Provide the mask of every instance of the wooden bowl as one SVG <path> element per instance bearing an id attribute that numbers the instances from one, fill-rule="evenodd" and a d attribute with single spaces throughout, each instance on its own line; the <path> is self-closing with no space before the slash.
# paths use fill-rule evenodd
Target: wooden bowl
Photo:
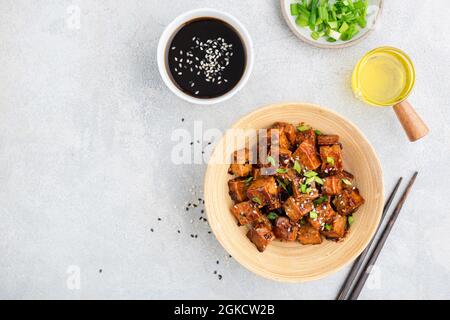
<path id="1" fill-rule="evenodd" d="M 240 119 L 232 128 L 253 129 L 267 128 L 277 121 L 282 121 L 296 124 L 303 121 L 325 133 L 338 134 L 343 145 L 344 168 L 355 175 L 355 183 L 366 201 L 354 215 L 354 220 L 349 233 L 343 241 L 337 242 L 325 240 L 319 245 L 302 245 L 298 242 L 289 242 L 273 241 L 263 253 L 259 252 L 246 236 L 249 227 L 239 226 L 229 210 L 233 204 L 228 193 L 227 181 L 232 177 L 227 173 L 229 159 L 233 150 L 226 146 L 226 135 L 217 145 L 209 162 L 205 178 L 204 190 L 205 204 L 209 223 L 218 241 L 238 262 L 251 271 L 265 278 L 282 281 L 297 282 L 315 280 L 335 272 L 356 258 L 364 249 L 376 231 L 382 213 L 384 192 L 382 173 L 380 162 L 372 146 L 356 126 L 333 111 L 312 104 L 302 103 L 285 103 L 267 106 L 257 110 Z"/>

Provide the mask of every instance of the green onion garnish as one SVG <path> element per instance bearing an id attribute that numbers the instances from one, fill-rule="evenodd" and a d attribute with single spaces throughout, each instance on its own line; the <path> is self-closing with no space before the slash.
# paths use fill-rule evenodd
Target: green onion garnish
<path id="1" fill-rule="evenodd" d="M 328 201 L 328 196 L 325 196 L 321 197 L 313 201 L 315 205 L 318 205 L 324 202 Z"/>
<path id="2" fill-rule="evenodd" d="M 294 162 L 294 167 L 293 167 L 296 172 L 297 170 L 297 173 L 301 174 L 301 166 L 299 162 L 297 161 Z"/>
<path id="3" fill-rule="evenodd" d="M 353 216 L 348 216 L 347 221 L 348 219 L 348 224 L 351 225 L 354 221 L 354 220 Z"/>
<path id="4" fill-rule="evenodd" d="M 335 162 L 333 157 L 327 157 L 326 159 L 327 163 L 332 164 L 330 165 L 334 166 Z"/>
<path id="5" fill-rule="evenodd" d="M 325 228 L 328 232 L 329 231 L 332 229 L 332 226 L 328 224 L 325 224 Z"/>
<path id="6" fill-rule="evenodd" d="M 312 177 L 317 176 L 317 173 L 314 171 L 309 171 L 305 173 L 304 172 L 304 176 L 309 178 Z"/>
<path id="7" fill-rule="evenodd" d="M 324 183 L 322 179 L 320 177 L 316 176 L 315 175 L 314 180 L 315 182 L 321 185 L 325 184 Z"/>
<path id="8" fill-rule="evenodd" d="M 301 192 L 305 194 L 306 192 L 307 194 L 307 185 L 305 184 L 301 184 L 300 188 Z"/>
<path id="9" fill-rule="evenodd" d="M 318 135 L 322 135 L 322 132 L 321 131 L 316 129 L 315 131 L 314 129 L 315 134 Z"/>
<path id="10" fill-rule="evenodd" d="M 246 179 L 245 182 L 247 185 L 250 184 L 250 183 L 253 179 L 253 177 L 250 177 Z"/>
<path id="11" fill-rule="evenodd" d="M 351 186 L 352 184 L 352 182 L 347 179 L 343 178 L 345 179 L 341 179 L 343 180 L 341 181 L 347 185 Z"/>
<path id="12" fill-rule="evenodd" d="M 297 127 L 298 131 L 303 132 L 308 130 L 311 128 L 307 125 L 302 125 Z"/>
<path id="13" fill-rule="evenodd" d="M 268 219 L 273 220 L 275 220 L 278 216 L 275 212 L 271 212 L 267 215 Z"/>
<path id="14" fill-rule="evenodd" d="M 317 219 L 318 215 L 317 216 L 317 212 L 313 211 L 312 210 L 309 214 L 310 218 L 315 219 Z"/>
<path id="15" fill-rule="evenodd" d="M 254 202 L 258 203 L 259 205 L 263 205 L 262 204 L 261 200 L 257 197 L 253 197 L 252 200 Z"/>
<path id="16" fill-rule="evenodd" d="M 275 160 L 272 156 L 268 156 L 267 159 L 268 162 L 273 166 L 277 165 L 276 164 Z"/>
<path id="17" fill-rule="evenodd" d="M 287 170 L 282 168 L 279 168 L 275 171 L 278 173 L 282 174 L 287 173 Z"/>

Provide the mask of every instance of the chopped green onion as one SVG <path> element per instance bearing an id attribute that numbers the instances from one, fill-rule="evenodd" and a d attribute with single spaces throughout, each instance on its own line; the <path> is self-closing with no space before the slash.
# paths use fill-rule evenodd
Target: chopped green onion
<path id="1" fill-rule="evenodd" d="M 304 175 L 304 176 L 308 178 L 312 177 L 317 176 L 317 173 L 314 171 L 307 171 L 309 172 L 305 172 Z"/>
<path id="2" fill-rule="evenodd" d="M 315 39 L 313 40 L 318 40 L 320 38 L 320 34 L 317 32 L 313 31 L 311 34 L 311 38 Z"/>
<path id="3" fill-rule="evenodd" d="M 263 205 L 262 204 L 261 200 L 257 197 L 253 197 L 252 200 L 254 202 L 258 203 L 259 205 Z"/>
<path id="4" fill-rule="evenodd" d="M 275 212 L 271 212 L 267 215 L 268 219 L 273 220 L 275 220 L 278 216 Z"/>
<path id="5" fill-rule="evenodd" d="M 293 167 L 296 172 L 297 170 L 297 173 L 301 174 L 301 166 L 299 162 L 297 161 L 294 162 L 294 167 Z"/>
<path id="6" fill-rule="evenodd" d="M 309 214 L 310 218 L 315 219 L 317 219 L 318 215 L 317 212 L 313 211 L 312 210 Z"/>
<path id="7" fill-rule="evenodd" d="M 325 228 L 328 232 L 329 231 L 332 229 L 332 226 L 328 224 L 325 224 Z"/>
<path id="8" fill-rule="evenodd" d="M 303 194 L 307 193 L 307 185 L 305 184 L 301 184 L 300 188 L 302 193 L 305 193 Z"/>
<path id="9" fill-rule="evenodd" d="M 348 224 L 351 225 L 354 221 L 354 220 L 353 216 L 348 216 L 347 221 L 348 219 Z"/>
<path id="10" fill-rule="evenodd" d="M 322 179 L 320 177 L 316 176 L 315 175 L 314 180 L 315 182 L 321 185 L 325 184 L 324 183 Z"/>
<path id="11" fill-rule="evenodd" d="M 314 203 L 314 204 L 318 205 L 324 202 L 328 201 L 328 196 L 324 196 L 322 197 L 321 197 L 313 201 Z"/>
<path id="12" fill-rule="evenodd" d="M 299 10 L 298 5 L 297 3 L 292 3 L 291 2 L 290 7 L 291 16 L 297 16 L 299 14 Z"/>
<path id="13" fill-rule="evenodd" d="M 298 131 L 303 132 L 308 130 L 311 128 L 307 125 L 302 125 L 297 127 Z"/>
<path id="14" fill-rule="evenodd" d="M 343 180 L 341 181 L 347 185 L 352 186 L 352 182 L 347 179 L 343 178 L 345 179 L 341 179 Z"/>
<path id="15" fill-rule="evenodd" d="M 246 179 L 245 182 L 248 186 L 250 183 L 253 179 L 253 177 L 250 177 Z"/>
<path id="16" fill-rule="evenodd" d="M 331 164 L 333 167 L 335 163 L 334 161 L 334 158 L 332 157 L 327 157 L 326 159 L 327 163 Z"/>
<path id="17" fill-rule="evenodd" d="M 301 27 L 309 27 L 311 31 L 311 37 L 316 40 L 325 36 L 325 40 L 329 42 L 334 42 L 338 40 L 347 41 L 351 39 L 359 33 L 359 29 L 363 29 L 367 27 L 367 17 L 368 0 L 336 0 L 331 3 L 327 0 L 307 0 L 299 2 L 293 1 L 290 6 L 290 13 L 296 20 L 296 24 Z"/>
<path id="18" fill-rule="evenodd" d="M 311 177 L 310 177 L 306 179 L 305 183 L 306 185 L 310 185 L 314 180 L 315 182 L 315 176 Z"/>
<path id="19" fill-rule="evenodd" d="M 286 186 L 285 181 L 284 183 L 281 179 L 277 179 L 277 181 L 280 185 L 285 191 L 288 191 Z"/>
<path id="20" fill-rule="evenodd" d="M 287 170 L 282 168 L 279 168 L 275 171 L 278 173 L 282 174 L 287 173 Z"/>
<path id="21" fill-rule="evenodd" d="M 267 159 L 268 162 L 273 166 L 277 165 L 276 164 L 275 160 L 272 156 L 268 156 Z"/>
<path id="22" fill-rule="evenodd" d="M 322 132 L 316 129 L 315 131 L 314 129 L 315 134 L 318 135 L 322 135 Z"/>

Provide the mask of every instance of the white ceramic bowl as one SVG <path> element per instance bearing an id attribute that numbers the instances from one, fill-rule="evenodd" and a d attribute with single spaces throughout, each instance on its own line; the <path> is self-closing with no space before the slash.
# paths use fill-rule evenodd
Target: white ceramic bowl
<path id="1" fill-rule="evenodd" d="M 203 8 L 186 12 L 176 18 L 167 26 L 163 32 L 159 41 L 157 52 L 157 60 L 159 71 L 164 82 L 171 91 L 179 97 L 191 103 L 207 105 L 222 102 L 230 98 L 240 90 L 245 85 L 249 78 L 253 68 L 254 59 L 253 44 L 250 35 L 245 27 L 234 17 L 227 13 L 213 9 Z M 185 23 L 202 17 L 215 18 L 224 21 L 233 27 L 241 37 L 246 54 L 246 68 L 242 77 L 233 89 L 221 96 L 213 98 L 199 98 L 193 97 L 185 93 L 178 88 L 171 78 L 166 62 L 167 56 L 167 49 L 173 37 Z"/>
<path id="2" fill-rule="evenodd" d="M 338 41 L 332 43 L 328 42 L 322 37 L 317 40 L 311 39 L 311 30 L 307 27 L 299 27 L 295 21 L 296 18 L 290 15 L 290 3 L 299 2 L 298 0 L 280 0 L 282 14 L 289 27 L 297 37 L 307 43 L 317 47 L 326 48 L 341 48 L 351 46 L 358 43 L 368 36 L 371 31 L 375 29 L 376 23 L 382 11 L 383 4 L 383 0 L 369 0 L 369 6 L 367 16 L 367 25 L 364 29 L 360 29 L 360 31 L 355 37 L 348 41 L 336 40 Z"/>

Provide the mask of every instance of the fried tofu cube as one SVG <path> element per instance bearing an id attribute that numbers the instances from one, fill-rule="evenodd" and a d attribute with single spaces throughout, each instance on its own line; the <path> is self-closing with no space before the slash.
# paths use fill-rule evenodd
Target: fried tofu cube
<path id="1" fill-rule="evenodd" d="M 317 142 L 319 146 L 333 145 L 339 143 L 339 136 L 337 135 L 319 135 L 317 138 Z"/>
<path id="2" fill-rule="evenodd" d="M 342 191 L 343 185 L 343 184 L 341 176 L 336 175 L 332 176 L 331 176 L 324 178 L 323 177 L 323 181 L 322 192 L 327 195 L 334 195 L 338 194 Z"/>
<path id="3" fill-rule="evenodd" d="M 256 222 L 250 229 L 247 234 L 248 239 L 257 247 L 258 251 L 263 252 L 266 248 L 269 243 L 275 239 L 275 236 L 272 231 L 271 225 L 264 222 Z"/>
<path id="4" fill-rule="evenodd" d="M 302 184 L 300 179 L 298 179 L 293 181 L 293 196 L 297 199 L 302 201 L 305 200 L 313 200 L 319 197 L 319 192 L 314 183 L 311 184 L 311 187 L 307 188 L 306 187 L 305 193 L 302 192 L 302 188 L 301 186 Z"/>
<path id="5" fill-rule="evenodd" d="M 291 145 L 283 129 L 273 128 L 269 129 L 268 130 L 268 142 L 270 146 L 278 147 L 284 149 L 290 149 Z"/>
<path id="6" fill-rule="evenodd" d="M 298 222 L 300 219 L 314 208 L 313 203 L 309 200 L 308 199 L 302 200 L 295 199 L 294 197 L 289 197 L 284 204 L 283 207 L 285 211 L 287 216 L 294 222 Z"/>
<path id="7" fill-rule="evenodd" d="M 239 225 L 245 225 L 259 220 L 260 219 L 262 215 L 258 208 L 255 205 L 255 204 L 250 201 L 245 201 L 247 202 L 242 202 L 234 205 L 231 209 L 231 212 L 236 219 L 238 220 Z"/>
<path id="8" fill-rule="evenodd" d="M 364 198 L 360 194 L 358 188 L 352 188 L 350 189 L 344 189 L 341 193 L 337 195 L 333 201 L 333 203 L 339 213 L 340 214 L 345 216 L 350 214 L 354 212 L 365 202 Z"/>
<path id="9" fill-rule="evenodd" d="M 332 220 L 337 214 L 330 205 L 329 203 L 322 203 L 318 205 L 317 205 L 314 210 L 310 212 L 308 217 L 307 219 L 311 226 L 317 229 L 321 229 L 323 228 L 325 224 L 331 223 Z M 314 211 L 315 215 L 316 216 L 311 216 Z"/>
<path id="10" fill-rule="evenodd" d="M 260 207 L 273 204 L 278 200 L 278 189 L 277 185 L 273 176 L 261 176 L 253 181 L 247 190 L 247 198 L 254 202 Z"/>
<path id="11" fill-rule="evenodd" d="M 297 132 L 297 138 L 296 140 L 298 145 L 299 145 L 305 141 L 307 141 L 311 143 L 311 144 L 315 146 L 316 142 L 316 135 L 313 129 L 311 128 L 309 128 L 309 129 Z M 299 127 L 305 126 L 302 122 Z"/>
<path id="12" fill-rule="evenodd" d="M 247 190 L 250 184 L 247 179 L 239 178 L 228 180 L 229 194 L 233 201 L 237 203 L 245 201 L 248 199 L 247 194 Z"/>
<path id="13" fill-rule="evenodd" d="M 307 225 L 303 225 L 299 228 L 298 233 L 298 239 L 300 243 L 304 245 L 315 244 L 321 244 L 322 242 L 322 237 L 318 229 L 311 227 L 313 226 Z"/>
<path id="14" fill-rule="evenodd" d="M 283 240 L 289 241 L 293 241 L 297 239 L 298 227 L 289 220 L 289 218 L 285 217 L 278 217 L 275 222 L 275 226 L 273 228 L 273 232 L 276 238 Z"/>
<path id="15" fill-rule="evenodd" d="M 320 159 L 318 158 L 316 150 L 315 145 L 308 140 L 304 140 L 299 146 L 293 155 L 294 160 L 299 160 L 303 167 L 309 170 L 314 170 L 318 168 L 321 164 Z"/>
<path id="16" fill-rule="evenodd" d="M 330 230 L 325 229 L 321 231 L 323 235 L 324 235 L 328 238 L 331 238 L 336 239 L 344 237 L 346 229 L 347 220 L 346 217 L 344 217 L 338 214 L 333 219 L 332 223 L 330 224 L 331 228 Z"/>
<path id="17" fill-rule="evenodd" d="M 234 152 L 232 158 L 232 162 L 229 168 L 228 172 L 238 177 L 245 177 L 251 175 L 252 165 L 250 162 L 250 154 L 249 150 L 246 148 L 244 149 L 238 150 Z"/>
<path id="18" fill-rule="evenodd" d="M 330 146 L 320 146 L 320 156 L 322 161 L 322 165 L 321 170 L 326 173 L 339 172 L 343 171 L 343 167 L 342 154 L 340 145 L 334 145 Z"/>
<path id="19" fill-rule="evenodd" d="M 279 129 L 285 134 L 291 145 L 294 145 L 296 142 L 297 137 L 296 128 L 291 124 L 283 122 L 276 122 L 272 127 L 272 128 Z"/>
<path id="20" fill-rule="evenodd" d="M 287 149 L 279 148 L 272 146 L 269 153 L 271 157 L 275 160 L 275 165 L 279 165 L 286 166 L 290 161 L 292 156 L 292 152 L 291 151 Z"/>

